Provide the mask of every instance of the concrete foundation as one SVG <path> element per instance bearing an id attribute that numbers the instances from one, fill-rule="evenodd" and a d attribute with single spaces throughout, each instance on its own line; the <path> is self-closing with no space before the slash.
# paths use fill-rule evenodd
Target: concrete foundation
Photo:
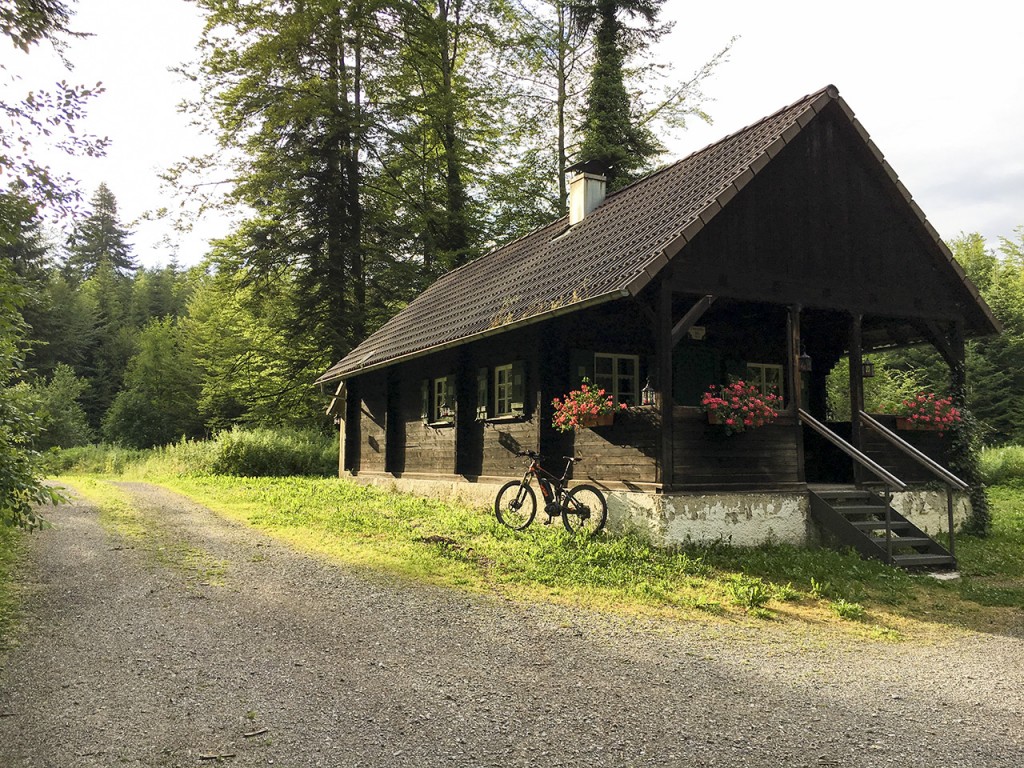
<path id="1" fill-rule="evenodd" d="M 632 491 L 604 490 L 609 509 L 608 530 L 614 533 L 632 532 L 658 546 L 670 547 L 683 544 L 720 542 L 732 546 L 748 547 L 768 543 L 784 543 L 799 546 L 814 546 L 820 539 L 819 531 L 810 516 L 808 495 L 800 492 L 744 492 L 656 494 Z M 398 478 L 388 475 L 360 475 L 349 479 L 363 484 L 477 506 L 491 512 L 495 495 L 506 479 L 495 478 L 471 483 L 460 477 L 438 478 Z M 946 494 L 943 490 L 913 489 L 893 495 L 893 507 L 930 535 L 948 531 Z M 954 495 L 954 519 L 958 528 L 970 514 L 970 503 L 965 492 Z"/>

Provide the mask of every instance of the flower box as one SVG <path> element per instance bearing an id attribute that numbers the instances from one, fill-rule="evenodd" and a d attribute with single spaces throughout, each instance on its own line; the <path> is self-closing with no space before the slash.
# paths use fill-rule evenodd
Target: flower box
<path id="1" fill-rule="evenodd" d="M 701 407 L 708 415 L 709 424 L 722 425 L 725 435 L 732 435 L 773 423 L 778 416 L 777 408 L 782 406 L 782 397 L 774 393 L 763 394 L 756 385 L 738 379 L 725 386 L 712 385 L 704 394 L 701 401 Z"/>
<path id="2" fill-rule="evenodd" d="M 626 403 L 620 403 L 616 406 L 611 395 L 591 384 L 585 377 L 579 389 L 570 392 L 562 398 L 554 398 L 552 402 L 554 410 L 552 425 L 558 431 L 566 432 L 601 426 L 609 426 L 613 424 L 615 412 L 628 409 Z"/>
<path id="3" fill-rule="evenodd" d="M 935 431 L 940 432 L 944 431 L 943 425 L 935 423 L 931 423 L 916 421 L 910 418 L 904 417 L 896 417 L 896 425 L 898 430 L 911 431 Z"/>

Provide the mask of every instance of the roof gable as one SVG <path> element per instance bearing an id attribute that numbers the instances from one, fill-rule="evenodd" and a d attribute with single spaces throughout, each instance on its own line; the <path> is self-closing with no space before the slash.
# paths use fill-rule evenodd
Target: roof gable
<path id="1" fill-rule="evenodd" d="M 614 193 L 583 220 L 570 228 L 566 216 L 441 277 L 405 308 L 330 369 L 318 381 L 332 381 L 410 357 L 417 356 L 614 299 L 639 294 L 658 273 L 691 240 L 826 107 L 836 101 L 851 122 L 960 276 L 964 274 L 833 87 L 828 86 L 725 138 Z"/>

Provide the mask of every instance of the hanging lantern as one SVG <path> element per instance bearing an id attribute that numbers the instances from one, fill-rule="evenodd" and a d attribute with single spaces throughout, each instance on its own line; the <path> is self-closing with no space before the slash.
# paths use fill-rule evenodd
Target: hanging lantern
<path id="1" fill-rule="evenodd" d="M 862 378 L 873 378 L 875 375 L 875 366 L 873 362 L 867 358 L 862 361 Z"/>
<path id="2" fill-rule="evenodd" d="M 801 353 L 798 359 L 798 368 L 801 373 L 807 373 L 813 371 L 813 362 L 811 357 L 807 353 L 805 348 L 801 345 Z"/>
<path id="3" fill-rule="evenodd" d="M 641 404 L 644 406 L 655 406 L 656 391 L 651 386 L 648 378 L 646 385 L 641 389 Z"/>

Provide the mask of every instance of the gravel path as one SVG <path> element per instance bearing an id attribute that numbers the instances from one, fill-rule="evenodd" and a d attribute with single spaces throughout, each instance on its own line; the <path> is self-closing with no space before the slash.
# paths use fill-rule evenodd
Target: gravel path
<path id="1" fill-rule="evenodd" d="M 380 579 L 297 552 L 169 492 L 143 484 L 125 484 L 153 529 L 141 540 L 103 529 L 95 509 L 81 501 L 51 513 L 56 527 L 32 537 L 25 578 L 26 612 L 18 646 L 0 660 L 0 766 L 185 766 L 221 764 L 244 766 L 845 766 L 969 766 L 973 768 L 1024 765 L 1024 644 L 1021 638 L 954 633 L 949 640 L 931 644 L 831 641 L 762 623 L 757 627 L 631 622 L 566 608 L 526 605 Z"/>

